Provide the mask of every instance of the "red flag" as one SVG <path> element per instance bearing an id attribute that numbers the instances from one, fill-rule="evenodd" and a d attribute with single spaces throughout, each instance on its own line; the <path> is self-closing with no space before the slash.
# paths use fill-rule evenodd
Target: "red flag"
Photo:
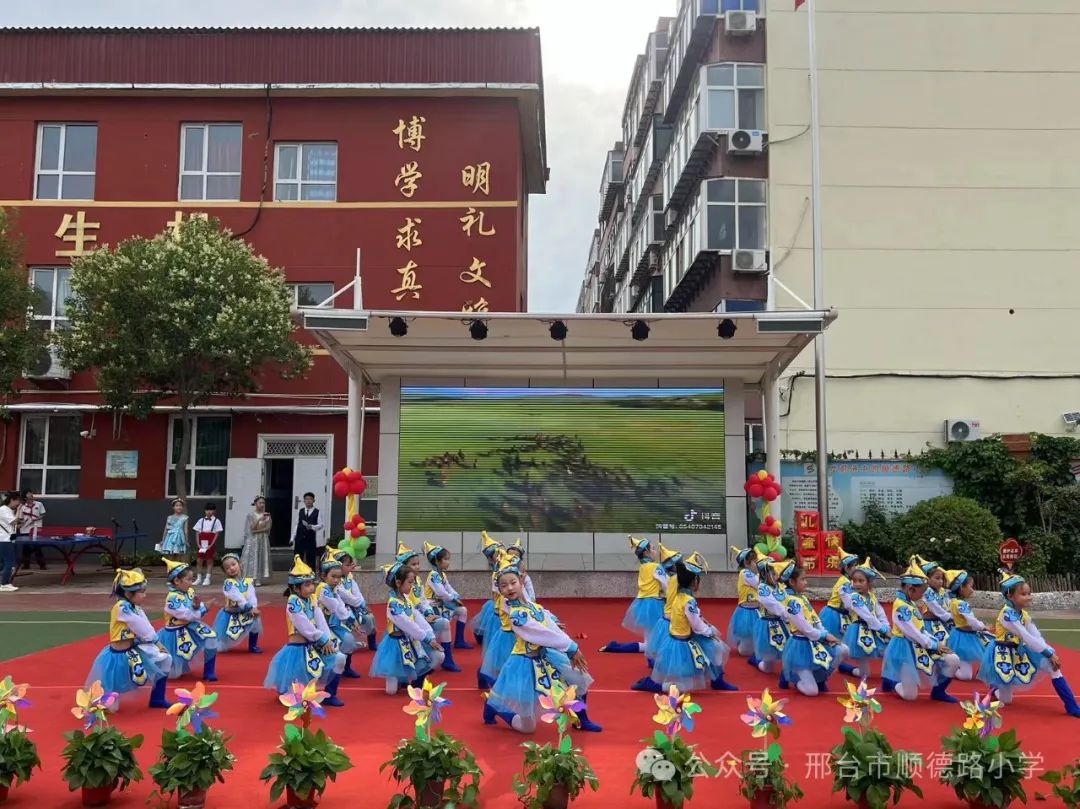
<path id="1" fill-rule="evenodd" d="M 795 9 L 796 11 L 807 1 L 805 0 L 794 0 L 795 4 Z"/>

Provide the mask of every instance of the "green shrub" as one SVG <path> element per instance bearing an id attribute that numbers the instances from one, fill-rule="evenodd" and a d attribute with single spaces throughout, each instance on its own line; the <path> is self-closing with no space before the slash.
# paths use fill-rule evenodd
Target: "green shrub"
<path id="1" fill-rule="evenodd" d="M 864 521 L 860 524 L 849 522 L 843 525 L 845 549 L 864 558 L 869 555 L 876 564 L 881 561 L 900 564 L 900 558 L 895 537 L 895 515 L 888 514 L 882 505 L 874 499 L 864 503 Z"/>
<path id="2" fill-rule="evenodd" d="M 1020 541 L 1025 547 L 1025 553 L 1017 565 L 1018 572 L 1025 576 L 1039 576 L 1048 572 L 1055 573 L 1062 572 L 1059 562 L 1064 542 L 1062 536 L 1040 529 L 1033 529 L 1020 537 Z"/>
<path id="3" fill-rule="evenodd" d="M 1062 538 L 1062 547 L 1058 556 L 1054 558 L 1056 572 L 1080 571 L 1080 485 L 1072 485 L 1058 490 L 1049 500 L 1046 505 L 1048 529 Z"/>
<path id="4" fill-rule="evenodd" d="M 1000 565 L 998 551 L 1002 536 L 997 520 L 992 513 L 974 500 L 954 495 L 935 498 L 919 503 L 908 513 L 900 516 L 894 523 L 897 550 L 901 561 L 916 553 L 935 561 L 950 569 L 962 568 L 974 572 L 991 573 Z"/>

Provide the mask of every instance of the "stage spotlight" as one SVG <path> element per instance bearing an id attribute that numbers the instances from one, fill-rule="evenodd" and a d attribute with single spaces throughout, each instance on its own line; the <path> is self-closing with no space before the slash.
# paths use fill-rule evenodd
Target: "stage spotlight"
<path id="1" fill-rule="evenodd" d="M 736 325 L 734 321 L 730 319 L 723 319 L 718 326 L 717 332 L 719 337 L 723 339 L 731 339 L 736 334 Z"/>
<path id="2" fill-rule="evenodd" d="M 408 326 L 406 321 L 400 317 L 395 317 L 389 320 L 389 331 L 392 336 L 399 337 L 405 337 L 408 331 Z"/>
<path id="3" fill-rule="evenodd" d="M 482 320 L 474 320 L 470 322 L 469 333 L 474 340 L 485 340 L 488 334 L 488 327 Z"/>
<path id="4" fill-rule="evenodd" d="M 636 320 L 631 327 L 631 335 L 634 340 L 639 341 L 647 340 L 650 332 L 650 327 L 644 320 Z"/>
<path id="5" fill-rule="evenodd" d="M 564 322 L 560 320 L 551 324 L 549 331 L 552 339 L 558 341 L 564 341 L 566 338 L 568 333 L 568 329 Z"/>

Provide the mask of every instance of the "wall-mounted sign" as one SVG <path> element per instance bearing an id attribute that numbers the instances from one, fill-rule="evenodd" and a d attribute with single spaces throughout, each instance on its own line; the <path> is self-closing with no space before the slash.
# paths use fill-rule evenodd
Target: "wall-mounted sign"
<path id="1" fill-rule="evenodd" d="M 104 499 L 109 500 L 132 500 L 136 499 L 136 490 L 132 489 L 104 489 Z"/>
<path id="2" fill-rule="evenodd" d="M 106 478 L 117 479 L 136 479 L 138 474 L 139 450 L 113 450 L 106 452 Z"/>

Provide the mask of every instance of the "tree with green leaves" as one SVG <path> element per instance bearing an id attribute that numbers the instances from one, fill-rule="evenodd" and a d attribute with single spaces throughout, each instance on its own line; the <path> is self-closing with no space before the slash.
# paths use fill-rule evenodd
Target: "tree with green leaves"
<path id="1" fill-rule="evenodd" d="M 99 389 L 110 409 L 143 418 L 163 401 L 179 407 L 182 436 L 175 469 L 177 497 L 187 497 L 187 464 L 190 457 L 194 407 L 205 403 L 214 395 L 242 396 L 257 391 L 264 372 L 274 367 L 285 379 L 303 375 L 311 366 L 311 349 L 295 341 L 290 295 L 283 274 L 213 219 L 191 217 L 177 228 L 148 239 L 137 237 L 120 243 L 115 249 L 102 248 L 77 259 L 72 263 L 71 296 L 66 307 L 70 327 L 57 336 L 64 364 L 73 370 L 96 369 Z"/>
<path id="2" fill-rule="evenodd" d="M 47 343 L 44 331 L 35 327 L 30 316 L 40 294 L 30 285 L 28 273 L 21 261 L 21 243 L 14 233 L 14 222 L 6 211 L 0 207 L 0 417 L 6 416 L 6 405 L 17 393 L 17 385 L 37 362 Z"/>

